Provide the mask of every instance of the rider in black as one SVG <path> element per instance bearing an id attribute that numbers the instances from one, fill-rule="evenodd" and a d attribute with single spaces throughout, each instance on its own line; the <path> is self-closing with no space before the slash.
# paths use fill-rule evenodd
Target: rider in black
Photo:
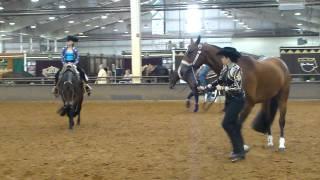
<path id="1" fill-rule="evenodd" d="M 234 162 L 241 160 L 245 158 L 246 151 L 249 151 L 248 146 L 244 145 L 244 141 L 241 132 L 242 124 L 238 120 L 239 115 L 244 105 L 244 92 L 241 86 L 241 72 L 240 68 L 236 63 L 241 56 L 241 54 L 234 48 L 226 47 L 216 54 L 222 57 L 222 61 L 224 65 L 223 69 L 218 79 L 211 84 L 208 85 L 208 88 L 212 89 L 217 88 L 219 91 L 224 89 L 226 93 L 225 114 L 222 125 L 227 134 L 230 139 L 232 144 L 233 150 L 230 157 L 233 163 Z"/>
<path id="2" fill-rule="evenodd" d="M 78 42 L 78 38 L 74 36 L 67 36 L 67 46 L 62 49 L 61 58 L 62 63 L 63 65 L 69 63 L 76 65 L 77 69 L 78 73 L 79 72 L 81 80 L 85 83 L 85 88 L 89 96 L 91 93 L 92 88 L 88 85 L 88 78 L 83 69 L 78 65 L 80 58 L 77 48 L 74 46 L 75 42 Z M 58 90 L 56 86 L 59 79 L 59 76 L 61 69 L 56 73 L 55 78 L 55 86 L 54 86 L 52 91 L 55 96 L 58 96 Z"/>

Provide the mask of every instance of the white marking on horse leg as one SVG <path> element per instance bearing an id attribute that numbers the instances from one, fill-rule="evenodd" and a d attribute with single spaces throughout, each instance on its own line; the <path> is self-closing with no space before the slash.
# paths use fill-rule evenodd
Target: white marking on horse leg
<path id="1" fill-rule="evenodd" d="M 273 141 L 273 136 L 272 135 L 268 135 L 267 138 L 267 146 L 269 147 L 273 147 L 274 146 Z"/>
<path id="2" fill-rule="evenodd" d="M 285 149 L 285 138 L 284 137 L 280 137 L 279 142 L 279 149 Z"/>

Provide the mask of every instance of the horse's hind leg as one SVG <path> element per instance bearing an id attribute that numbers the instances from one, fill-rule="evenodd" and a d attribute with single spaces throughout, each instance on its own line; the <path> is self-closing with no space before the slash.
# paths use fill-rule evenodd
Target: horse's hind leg
<path id="1" fill-rule="evenodd" d="M 190 92 L 188 96 L 187 97 L 186 104 L 186 108 L 190 108 L 191 104 L 190 105 L 190 101 L 194 94 L 192 93 L 194 92 Z"/>
<path id="2" fill-rule="evenodd" d="M 284 131 L 284 127 L 286 123 L 287 106 L 287 99 L 281 99 L 279 103 L 280 116 L 279 120 L 280 132 L 279 149 L 280 150 L 284 150 L 286 148 L 285 145 Z"/>
<path id="3" fill-rule="evenodd" d="M 287 102 L 288 98 L 289 90 L 283 92 L 282 93 L 279 99 L 279 106 L 280 116 L 279 120 L 280 132 L 279 146 L 279 150 L 283 151 L 285 148 L 285 142 L 284 133 L 285 121 L 287 109 Z"/>

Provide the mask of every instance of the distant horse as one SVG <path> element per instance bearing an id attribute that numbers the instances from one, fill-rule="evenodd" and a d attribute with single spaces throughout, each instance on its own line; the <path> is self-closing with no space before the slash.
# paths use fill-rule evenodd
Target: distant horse
<path id="1" fill-rule="evenodd" d="M 287 108 L 287 102 L 289 94 L 291 78 L 289 71 L 285 63 L 280 58 L 268 58 L 258 61 L 252 57 L 243 55 L 238 61 L 238 65 L 241 67 L 242 75 L 242 85 L 245 92 L 245 105 L 239 116 L 239 121 L 244 121 L 247 117 L 256 103 L 262 103 L 262 107 L 253 122 L 253 129 L 259 132 L 268 134 L 268 146 L 273 146 L 273 142 L 271 132 L 271 126 L 276 114 L 278 108 L 280 112 L 280 117 L 279 121 L 280 131 L 279 149 L 284 151 L 285 147 L 284 129 L 285 123 L 285 119 Z M 219 47 L 200 43 L 201 38 L 199 36 L 196 42 L 192 42 L 182 61 L 183 66 L 189 66 L 193 68 L 198 68 L 203 64 L 207 64 L 219 75 L 222 68 L 221 58 L 216 56 L 216 54 L 220 49 Z"/>
<path id="2" fill-rule="evenodd" d="M 69 119 L 69 129 L 73 129 L 74 123 L 74 122 L 73 118 L 77 116 L 78 116 L 77 123 L 77 125 L 80 125 L 80 116 L 83 99 L 84 90 L 82 80 L 81 82 L 79 74 L 77 71 L 75 66 L 73 65 L 68 64 L 63 67 L 63 68 L 61 72 L 60 78 L 57 85 L 59 93 L 61 96 L 64 105 L 58 110 L 58 113 L 62 116 L 67 115 Z"/>
<path id="3" fill-rule="evenodd" d="M 183 76 L 179 75 L 178 70 L 171 72 L 169 78 L 169 88 L 172 89 L 174 88 L 176 84 L 180 79 L 185 81 L 188 85 L 191 90 L 191 91 L 188 95 L 186 101 L 186 107 L 189 108 L 190 108 L 191 104 L 191 98 L 193 97 L 195 98 L 194 109 L 193 111 L 196 112 L 199 110 L 199 98 L 200 94 L 198 88 L 197 89 L 198 83 L 197 76 L 194 76 L 192 71 L 186 71 Z M 209 97 L 205 98 L 203 105 L 203 109 L 206 111 L 210 108 L 213 102 L 208 102 L 208 98 Z M 213 82 L 218 76 L 215 74 L 211 75 L 213 76 L 207 77 L 207 79 L 208 83 Z M 213 91 L 212 93 L 214 96 L 214 101 L 218 94 L 218 93 L 217 89 L 214 93 Z M 207 93 L 203 91 L 202 93 Z"/>
<path id="4" fill-rule="evenodd" d="M 179 79 L 186 81 L 192 92 L 188 96 L 186 102 L 186 106 L 189 107 L 190 105 L 190 100 L 194 95 L 195 101 L 194 108 L 194 112 L 197 112 L 199 108 L 199 102 L 198 81 L 196 75 L 197 70 L 202 64 L 206 64 L 219 76 L 223 66 L 221 61 L 216 55 L 221 48 L 212 45 L 206 44 L 200 44 L 200 36 L 195 43 L 191 38 L 191 43 L 181 62 L 180 66 L 176 72 L 171 73 L 170 78 L 170 88 L 173 88 Z"/>

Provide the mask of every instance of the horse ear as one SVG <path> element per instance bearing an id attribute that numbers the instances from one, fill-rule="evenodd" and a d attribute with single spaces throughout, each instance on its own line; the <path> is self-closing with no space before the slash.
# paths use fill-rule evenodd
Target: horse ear
<path id="1" fill-rule="evenodd" d="M 190 40 L 190 44 L 194 44 L 194 41 L 192 37 Z"/>
<path id="2" fill-rule="evenodd" d="M 197 45 L 200 44 L 201 38 L 201 36 L 199 35 L 196 42 Z"/>

